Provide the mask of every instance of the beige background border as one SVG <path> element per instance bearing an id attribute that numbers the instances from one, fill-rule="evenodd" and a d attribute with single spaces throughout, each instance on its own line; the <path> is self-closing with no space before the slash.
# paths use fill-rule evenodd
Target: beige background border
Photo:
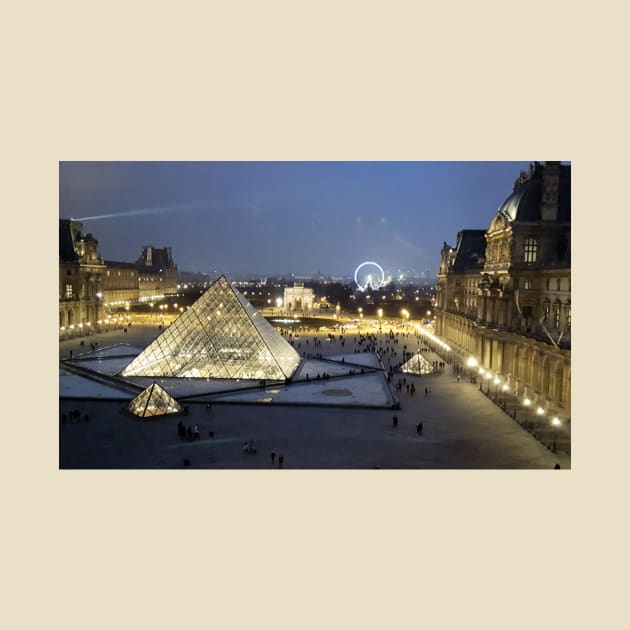
<path id="1" fill-rule="evenodd" d="M 6 500 L 4 518 L 7 628 L 275 628 L 564 628 L 577 622 L 609 628 L 624 625 L 617 554 L 627 557 L 626 466 L 627 423 L 607 422 L 621 416 L 623 338 L 611 337 L 606 277 L 619 270 L 616 252 L 626 249 L 621 212 L 626 200 L 611 193 L 625 179 L 615 137 L 627 128 L 622 59 L 628 45 L 615 3 L 601 2 L 591 11 L 571 2 L 452 2 L 431 6 L 409 2 L 264 2 L 214 3 L 34 3 L 11 10 L 4 21 L 3 57 L 9 68 L 4 88 L 5 114 L 5 287 L 11 297 L 3 305 L 9 407 L 4 416 Z M 574 273 L 573 462 L 571 471 L 489 472 L 271 472 L 58 472 L 56 324 L 58 160 L 328 159 L 573 160 Z"/>

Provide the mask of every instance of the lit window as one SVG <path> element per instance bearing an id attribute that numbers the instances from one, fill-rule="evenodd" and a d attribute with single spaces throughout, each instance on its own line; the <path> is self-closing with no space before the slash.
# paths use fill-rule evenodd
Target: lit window
<path id="1" fill-rule="evenodd" d="M 565 305 L 565 317 L 568 329 L 569 328 L 571 327 L 571 309 L 570 304 L 566 304 L 568 305 Z"/>
<path id="2" fill-rule="evenodd" d="M 72 284 L 66 284 L 65 290 L 65 294 L 67 299 L 71 299 L 73 295 Z"/>
<path id="3" fill-rule="evenodd" d="M 546 302 L 543 305 L 543 320 L 545 324 L 549 321 L 550 311 L 550 303 Z"/>
<path id="4" fill-rule="evenodd" d="M 530 284 L 529 280 L 522 279 L 521 282 L 521 286 L 523 290 L 529 290 L 530 288 Z"/>
<path id="5" fill-rule="evenodd" d="M 537 244 L 536 239 L 530 237 L 525 241 L 524 252 L 524 261 L 527 263 L 532 263 L 536 262 L 537 252 Z"/>
<path id="6" fill-rule="evenodd" d="M 554 311 L 554 325 L 557 329 L 558 328 L 560 323 L 560 305 L 561 304 L 557 303 L 553 306 L 555 306 Z"/>

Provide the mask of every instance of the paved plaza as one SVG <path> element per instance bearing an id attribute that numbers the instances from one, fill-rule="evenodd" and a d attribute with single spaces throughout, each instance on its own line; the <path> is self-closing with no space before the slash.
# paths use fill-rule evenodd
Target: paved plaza
<path id="1" fill-rule="evenodd" d="M 214 401 L 209 411 L 206 403 L 187 403 L 189 415 L 140 420 L 127 413 L 125 401 L 60 399 L 60 417 L 72 410 L 80 411 L 80 420 L 60 422 L 60 468 L 170 468 L 271 469 L 278 467 L 278 456 L 283 455 L 283 469 L 553 469 L 557 463 L 563 469 L 570 468 L 570 457 L 562 453 L 555 454 L 538 441 L 464 377 L 458 381 L 450 366 L 432 375 L 394 374 L 392 385 L 404 378 L 417 389 L 413 397 L 404 388 L 396 394 L 400 401 L 400 410 L 288 404 L 244 404 Z M 160 333 L 157 327 L 133 325 L 125 332 L 120 329 L 83 338 L 83 348 L 79 339 L 60 342 L 60 358 L 66 359 L 71 349 L 74 356 L 90 350 L 89 344 L 97 341 L 100 348 L 122 342 L 143 348 Z M 300 354 L 315 356 L 350 355 L 358 348 L 358 331 L 347 331 L 342 345 L 337 334 L 333 341 L 327 341 L 325 332 L 302 332 L 293 345 Z M 397 345 L 375 329 L 368 331 L 377 337 L 377 347 L 391 348 L 383 360 L 384 366 L 401 361 L 403 344 L 413 351 L 420 345 L 414 336 L 404 337 L 401 329 Z M 200 440 L 181 441 L 176 427 L 180 420 L 187 426 L 199 425 Z M 345 388 L 334 377 L 328 382 L 332 391 L 344 392 Z M 243 452 L 243 444 L 252 441 L 256 453 Z M 277 454 L 273 466 L 270 455 L 273 451 Z M 427 351 L 426 359 L 439 358 Z M 397 427 L 393 426 L 393 415 L 398 417 Z M 422 432 L 418 434 L 418 422 L 422 422 Z M 314 347 L 313 336 L 320 342 Z"/>

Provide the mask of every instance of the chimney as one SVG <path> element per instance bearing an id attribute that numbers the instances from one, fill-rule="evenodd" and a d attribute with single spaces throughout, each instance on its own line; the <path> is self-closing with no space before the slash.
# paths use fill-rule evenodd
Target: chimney
<path id="1" fill-rule="evenodd" d="M 558 200 L 561 165 L 559 161 L 546 161 L 543 169 L 542 178 L 542 194 L 541 215 L 542 221 L 556 221 L 558 216 Z"/>

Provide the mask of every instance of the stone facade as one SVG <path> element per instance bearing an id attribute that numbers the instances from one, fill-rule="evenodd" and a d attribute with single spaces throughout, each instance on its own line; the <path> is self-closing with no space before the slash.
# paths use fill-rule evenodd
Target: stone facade
<path id="1" fill-rule="evenodd" d="M 134 263 L 103 260 L 98 253 L 98 242 L 91 234 L 83 235 L 83 223 L 69 219 L 59 219 L 59 328 L 61 336 L 86 334 L 107 316 L 105 308 L 116 308 L 128 302 L 161 297 L 165 295 L 176 294 L 178 290 L 178 270 L 173 260 L 170 246 L 160 249 L 145 245 L 139 259 Z"/>
<path id="2" fill-rule="evenodd" d="M 177 267 L 174 263 L 170 247 L 158 248 L 151 246 L 145 246 L 140 257 L 135 263 L 139 276 L 139 299 L 150 299 L 177 293 L 178 275 Z"/>
<path id="3" fill-rule="evenodd" d="M 106 269 L 103 280 L 103 284 L 104 302 L 106 307 L 114 307 L 119 306 L 127 302 L 137 301 L 140 295 L 139 288 L 139 272 L 135 264 L 115 261 L 105 261 Z"/>
<path id="4" fill-rule="evenodd" d="M 570 167 L 557 162 L 533 163 L 528 171 L 520 174 L 512 193 L 499 209 L 487 230 L 464 230 L 458 234 L 457 243 L 454 247 L 444 244 L 438 277 L 436 317 L 436 333 L 462 354 L 475 357 L 480 365 L 507 380 L 512 391 L 529 398 L 536 405 L 565 417 L 570 416 L 571 349 L 571 260 Z"/>
<path id="5" fill-rule="evenodd" d="M 59 225 L 59 327 L 61 332 L 72 331 L 86 331 L 104 318 L 103 297 L 103 275 L 105 271 L 105 264 L 98 254 L 98 241 L 90 234 L 84 235 L 82 223 L 72 220 L 60 220 Z"/>
<path id="6" fill-rule="evenodd" d="M 311 310 L 313 307 L 314 294 L 312 289 L 304 287 L 303 283 L 296 283 L 291 287 L 286 287 L 284 290 L 284 308 L 289 311 L 300 311 Z"/>

